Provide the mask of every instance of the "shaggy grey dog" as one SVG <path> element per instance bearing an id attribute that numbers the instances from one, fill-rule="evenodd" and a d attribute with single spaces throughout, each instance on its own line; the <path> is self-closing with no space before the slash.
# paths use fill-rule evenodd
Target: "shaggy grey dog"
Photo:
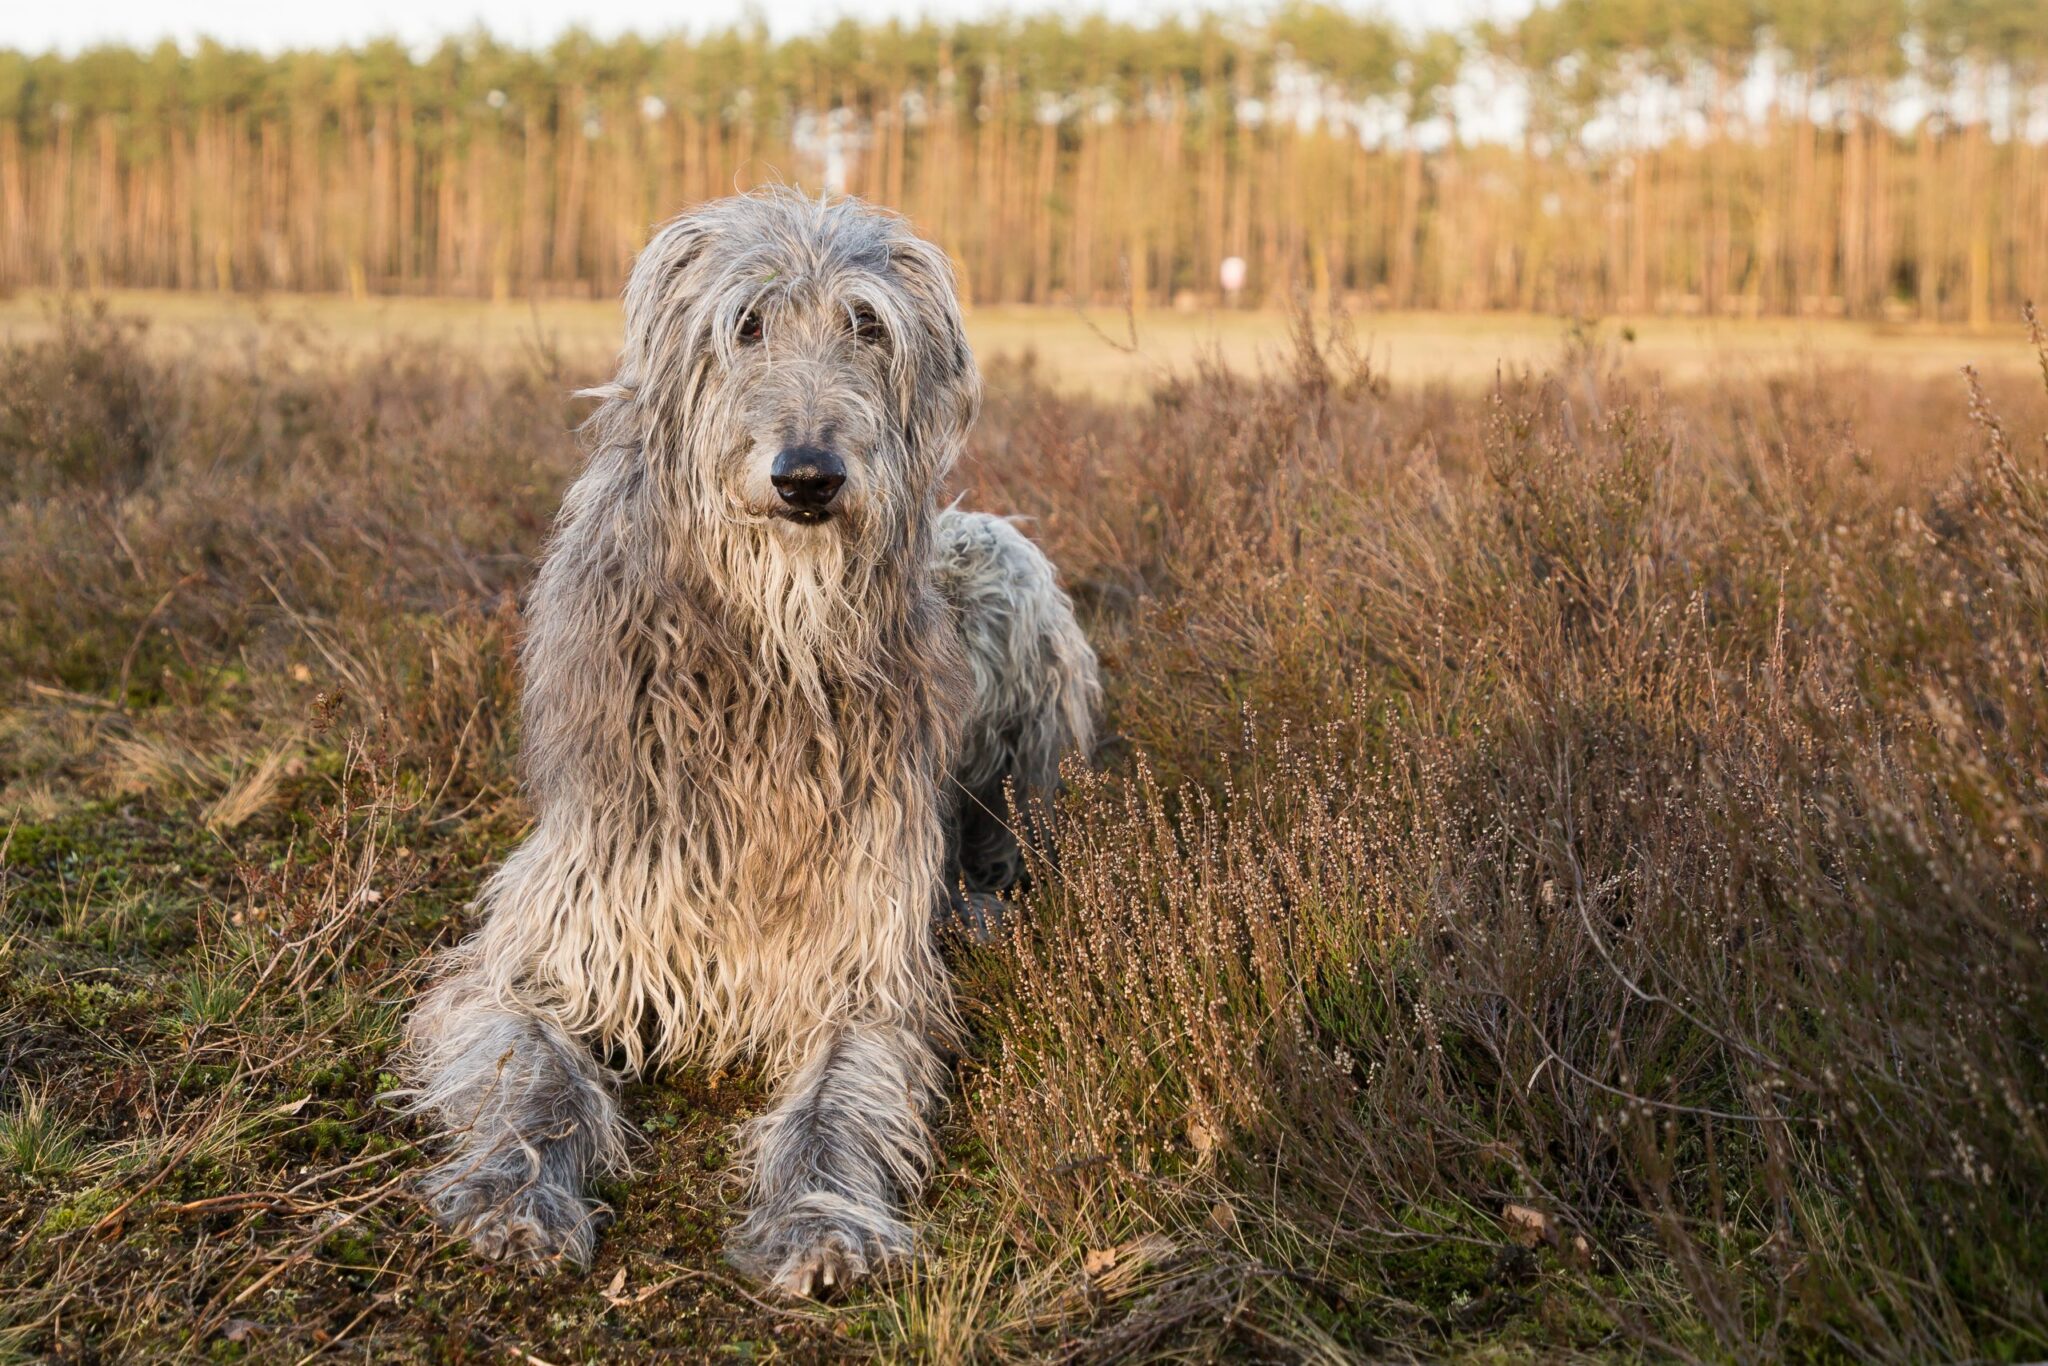
<path id="1" fill-rule="evenodd" d="M 904 1209 L 931 1161 L 926 1115 L 943 1086 L 952 1001 L 932 933 L 935 914 L 974 912 L 1018 875 L 1019 853 L 1005 801 L 1048 793 L 1064 753 L 1087 750 L 1099 691 L 1094 657 L 1044 556 L 1008 522 L 936 506 L 980 401 L 947 259 L 896 219 L 851 200 L 819 201 L 781 189 L 710 203 L 666 225 L 637 259 L 625 295 L 626 338 L 615 380 L 600 388 L 589 466 L 569 490 L 533 592 L 523 658 L 526 781 L 536 826 L 480 892 L 481 928 L 443 961 L 407 1026 L 413 1103 L 446 1133 L 428 1193 L 439 1220 L 484 1255 L 589 1261 L 598 1209 L 584 1192 L 591 1175 L 624 1165 L 614 1066 L 756 1058 L 780 1085 L 774 1105 L 745 1129 L 750 1208 L 728 1246 L 735 1264 L 792 1294 L 819 1294 L 912 1249 Z"/>

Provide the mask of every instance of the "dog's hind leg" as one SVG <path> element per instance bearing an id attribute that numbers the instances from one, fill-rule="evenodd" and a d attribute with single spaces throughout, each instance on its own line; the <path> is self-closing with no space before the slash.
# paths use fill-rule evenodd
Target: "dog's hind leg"
<path id="1" fill-rule="evenodd" d="M 920 1190 L 931 1163 L 931 1138 L 924 1117 L 943 1080 L 943 1068 L 927 1040 L 915 1029 L 899 1025 L 842 1027 L 829 1033 L 791 1080 L 771 1110 L 749 1124 L 745 1142 L 751 1179 L 749 1212 L 732 1236 L 727 1254 L 734 1265 L 792 1295 L 823 1296 L 913 1251 L 914 1233 L 902 1216 L 904 1202 Z"/>
<path id="2" fill-rule="evenodd" d="M 993 895 L 1015 887 L 1024 872 L 1023 845 L 1034 841 L 1040 806 L 1058 790 L 1061 760 L 1075 752 L 1087 757 L 1101 700 L 1097 661 L 1047 557 L 1013 525 L 1003 519 L 953 509 L 942 513 L 936 523 L 935 581 L 952 607 L 973 680 L 973 699 L 948 779 L 951 814 L 948 824 L 949 909 L 977 938 L 988 934 L 1002 905 Z"/>
<path id="3" fill-rule="evenodd" d="M 486 1257 L 590 1263 L 600 1209 L 583 1194 L 587 1176 L 623 1164 L 620 1123 L 611 1079 L 589 1050 L 540 1009 L 505 999 L 474 974 L 458 973 L 433 988 L 408 1022 L 407 1060 L 414 1084 L 412 1109 L 432 1115 L 448 1134 L 448 1151 L 424 1181 L 424 1192 L 438 1222 Z"/>

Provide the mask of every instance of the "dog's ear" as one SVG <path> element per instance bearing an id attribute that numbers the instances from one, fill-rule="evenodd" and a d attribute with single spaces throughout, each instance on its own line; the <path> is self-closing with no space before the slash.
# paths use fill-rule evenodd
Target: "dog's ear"
<path id="1" fill-rule="evenodd" d="M 951 460 L 979 410 L 981 395 L 980 379 L 961 316 L 955 275 L 949 258 L 934 245 L 905 231 L 890 246 L 890 264 L 916 314 L 917 336 L 904 339 L 898 353 L 899 363 L 908 366 L 904 417 L 913 440 Z"/>
<path id="2" fill-rule="evenodd" d="M 625 347 L 621 360 L 619 382 L 638 388 L 649 376 L 675 372 L 677 362 L 689 346 L 696 267 L 703 258 L 712 236 L 711 213 L 701 207 L 664 223 L 635 259 L 624 291 Z"/>

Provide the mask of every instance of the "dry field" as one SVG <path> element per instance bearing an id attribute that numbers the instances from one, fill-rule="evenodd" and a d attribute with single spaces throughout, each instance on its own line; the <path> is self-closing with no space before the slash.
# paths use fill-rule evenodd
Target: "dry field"
<path id="1" fill-rule="evenodd" d="M 1273 362 L 1253 379 L 1183 340 L 1142 362 L 1070 332 L 1037 365 L 1003 364 L 959 486 L 971 505 L 1021 514 L 1061 564 L 1107 667 L 1106 743 L 1072 786 L 1007 943 L 953 953 L 972 1024 L 916 1269 L 828 1308 L 765 1303 L 721 1266 L 733 1124 L 760 1102 L 754 1078 L 683 1070 L 630 1088 L 637 1175 L 606 1192 L 617 1214 L 588 1277 L 481 1267 L 428 1229 L 410 1189 L 418 1130 L 380 1099 L 413 960 L 460 934 L 477 877 L 519 837 L 514 664 L 522 586 L 578 452 L 571 431 L 610 334 L 597 305 L 575 341 L 562 310 L 489 352 L 383 322 L 438 306 L 204 322 L 180 343 L 89 314 L 35 321 L 14 303 L 0 379 L 0 1357 L 30 1360 L 1045 1360 L 1454 1358 L 2035 1359 L 2048 1347 L 2048 549 L 2047 356 L 2001 335 L 1974 393 L 1945 337 L 1877 338 L 1912 364 L 1806 354 L 1642 367 L 1614 326 L 1529 342 L 1493 382 L 1501 337 L 1463 322 L 1464 383 L 1422 384 L 1402 356 L 1265 327 Z M 1007 314 L 980 314 L 983 351 L 1006 351 Z"/>
<path id="2" fill-rule="evenodd" d="M 2019 329 L 1977 333 L 1957 326 L 1829 320 L 1643 317 L 1582 324 L 1532 314 L 1375 311 L 1352 318 L 1350 328 L 1377 375 L 1400 389 L 1436 383 L 1467 391 L 1490 387 L 1504 366 L 1542 369 L 1572 337 L 1591 331 L 1626 374 L 1694 385 L 1848 368 L 1908 379 L 1950 378 L 1966 363 L 1994 376 L 2030 372 L 2036 361 Z M 148 319 L 151 349 L 179 356 L 263 347 L 276 354 L 278 336 L 304 332 L 319 339 L 318 355 L 371 356 L 394 341 L 451 347 L 495 366 L 557 363 L 576 373 L 597 372 L 615 355 L 622 323 L 615 299 L 553 298 L 498 304 L 469 299 L 219 294 L 117 289 L 98 296 L 120 316 Z M 1161 381 L 1206 361 L 1244 373 L 1286 370 L 1292 354 L 1291 319 L 1275 311 L 1086 309 L 1001 306 L 969 310 L 969 332 L 978 355 L 988 362 L 1031 360 L 1039 379 L 1061 393 L 1127 402 L 1146 400 Z M 59 293 L 28 291 L 0 300 L 0 339 L 21 342 L 52 336 L 68 300 Z"/>

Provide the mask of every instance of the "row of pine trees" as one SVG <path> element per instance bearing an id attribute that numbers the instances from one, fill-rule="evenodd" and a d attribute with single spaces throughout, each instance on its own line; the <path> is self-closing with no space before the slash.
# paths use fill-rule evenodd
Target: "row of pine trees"
<path id="1" fill-rule="evenodd" d="M 0 52 L 0 285 L 473 294 L 500 298 L 613 291 L 651 224 L 698 200 L 773 179 L 859 194 L 902 209 L 956 256 L 969 297 L 982 302 L 1283 303 L 1300 297 L 1365 307 L 1889 316 L 1984 322 L 2048 287 L 2048 2 L 2021 0 L 1553 0 L 1516 22 L 1418 34 L 1332 8 L 1295 5 L 1252 23 L 1218 17 L 1135 26 L 1098 18 L 857 25 L 780 41 L 749 27 L 693 38 L 599 40 L 574 32 L 542 52 L 510 48 L 477 33 L 416 53 L 393 44 L 268 56 L 222 47 L 93 50 L 69 57 Z M 1233 255 L 1247 263 L 1245 288 L 1224 297 L 1217 267 Z"/>

